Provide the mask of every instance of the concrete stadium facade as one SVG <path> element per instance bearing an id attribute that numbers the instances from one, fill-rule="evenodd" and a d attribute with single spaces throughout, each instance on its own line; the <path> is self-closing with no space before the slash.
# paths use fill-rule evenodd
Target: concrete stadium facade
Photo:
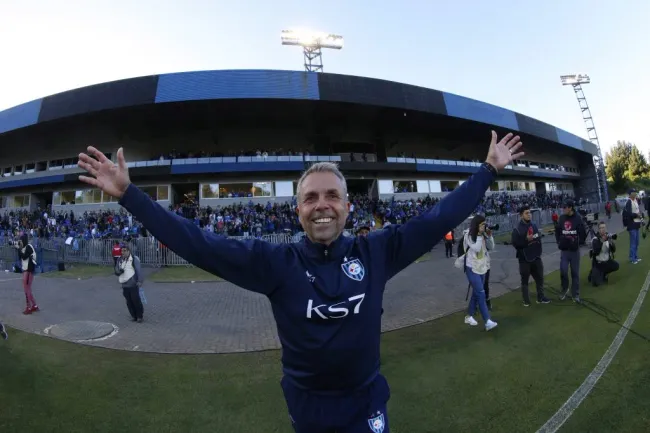
<path id="1" fill-rule="evenodd" d="M 258 70 L 189 72 L 133 78 L 91 86 L 53 95 L 0 112 L 0 205 L 5 209 L 34 209 L 51 205 L 54 210 L 87 210 L 119 208 L 115 200 L 78 182 L 77 156 L 89 143 L 101 149 L 114 160 L 118 147 L 124 147 L 133 181 L 166 207 L 192 196 L 203 206 L 219 206 L 241 201 L 261 202 L 290 200 L 295 193 L 295 183 L 302 170 L 315 161 L 337 161 L 349 180 L 349 192 L 383 198 L 411 198 L 426 195 L 444 195 L 464 181 L 485 157 L 491 128 L 500 134 L 519 132 L 526 144 L 526 157 L 505 170 L 490 191 L 530 192 L 571 191 L 576 195 L 597 202 L 597 182 L 591 157 L 597 152 L 594 144 L 553 126 L 509 110 L 445 92 L 381 80 L 335 74 Z"/>

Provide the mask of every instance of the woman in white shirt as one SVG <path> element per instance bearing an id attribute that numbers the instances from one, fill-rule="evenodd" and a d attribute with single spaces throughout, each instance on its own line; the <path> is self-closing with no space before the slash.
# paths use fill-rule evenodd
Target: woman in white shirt
<path id="1" fill-rule="evenodd" d="M 465 323 L 475 327 L 478 323 L 474 318 L 477 305 L 485 322 L 485 329 L 488 331 L 497 326 L 496 322 L 492 321 L 488 310 L 484 288 L 485 276 L 490 266 L 488 251 L 494 249 L 494 240 L 491 233 L 486 232 L 486 222 L 484 216 L 478 215 L 472 219 L 469 230 L 465 235 L 464 240 L 464 246 L 466 253 L 465 273 L 472 288 L 472 295 L 469 301 L 468 313 L 465 317 Z"/>

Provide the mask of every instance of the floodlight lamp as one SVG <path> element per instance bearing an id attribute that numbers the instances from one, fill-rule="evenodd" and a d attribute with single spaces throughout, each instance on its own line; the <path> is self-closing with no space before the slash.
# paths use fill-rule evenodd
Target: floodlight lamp
<path id="1" fill-rule="evenodd" d="M 343 49 L 343 36 L 338 35 L 306 30 L 297 30 L 283 30 L 281 36 L 283 46 L 284 45 L 300 46 L 310 48 L 318 48 L 339 49 Z"/>
<path id="2" fill-rule="evenodd" d="M 562 85 L 569 85 L 586 84 L 590 83 L 590 77 L 586 74 L 573 74 L 571 75 L 564 75 L 560 77 Z"/>

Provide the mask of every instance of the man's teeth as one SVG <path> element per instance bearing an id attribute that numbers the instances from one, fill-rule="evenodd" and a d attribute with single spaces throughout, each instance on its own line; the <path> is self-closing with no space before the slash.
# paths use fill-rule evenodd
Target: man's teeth
<path id="1" fill-rule="evenodd" d="M 328 223 L 332 221 L 332 218 L 320 218 L 315 220 L 315 223 L 319 224 L 324 223 Z"/>

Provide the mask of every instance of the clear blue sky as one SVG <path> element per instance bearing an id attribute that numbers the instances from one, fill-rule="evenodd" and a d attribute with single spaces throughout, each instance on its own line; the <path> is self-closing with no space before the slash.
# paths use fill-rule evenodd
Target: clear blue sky
<path id="1" fill-rule="evenodd" d="M 452 92 L 515 110 L 585 137 L 586 133 L 572 88 L 560 86 L 560 74 L 588 73 L 593 81 L 585 88 L 604 151 L 619 138 L 637 143 L 647 154 L 650 149 L 650 130 L 646 125 L 650 116 L 650 84 L 644 81 L 650 68 L 650 0 L 570 0 L 490 0 L 369 1 L 251 0 L 102 0 L 1 0 L 0 5 L 0 35 L 2 43 L 0 74 L 0 110 L 43 96 L 99 82 L 150 74 L 205 69 L 303 69 L 300 48 L 280 45 L 280 31 L 285 28 L 304 27 L 344 35 L 344 50 L 323 52 L 325 71 L 387 79 Z"/>

